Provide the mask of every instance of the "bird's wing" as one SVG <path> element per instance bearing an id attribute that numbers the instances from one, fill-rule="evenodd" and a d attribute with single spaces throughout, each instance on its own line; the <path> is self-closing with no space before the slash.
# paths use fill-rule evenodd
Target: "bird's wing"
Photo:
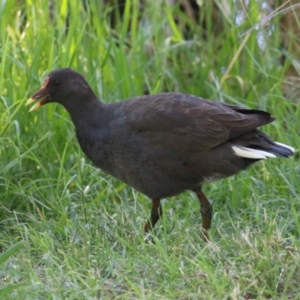
<path id="1" fill-rule="evenodd" d="M 126 106 L 126 123 L 132 132 L 146 138 L 148 146 L 171 150 L 174 153 L 197 153 L 206 151 L 223 143 L 230 139 L 234 138 L 265 124 L 272 122 L 275 119 L 267 112 L 255 110 L 250 110 L 242 107 L 230 105 L 219 102 L 208 101 L 194 96 L 174 93 L 169 93 L 137 98 L 131 100 Z"/>

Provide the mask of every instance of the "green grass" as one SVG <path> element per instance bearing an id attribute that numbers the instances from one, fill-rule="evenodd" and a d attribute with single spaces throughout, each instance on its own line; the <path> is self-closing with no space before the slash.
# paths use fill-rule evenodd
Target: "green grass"
<path id="1" fill-rule="evenodd" d="M 299 283 L 300 271 L 300 198 L 299 179 L 300 169 L 298 155 L 290 159 L 267 160 L 234 177 L 206 186 L 205 190 L 214 205 L 214 216 L 210 244 L 204 244 L 199 235 L 201 222 L 198 200 L 188 192 L 163 202 L 165 214 L 153 233 L 154 243 L 144 243 L 142 228 L 150 213 L 150 200 L 94 167 L 83 155 L 77 143 L 69 117 L 62 107 L 50 105 L 30 114 L 23 103 L 38 89 L 45 75 L 54 68 L 71 67 L 84 74 L 95 91 L 105 103 L 133 96 L 164 91 L 177 91 L 199 95 L 203 97 L 271 111 L 278 120 L 264 129 L 277 141 L 299 147 L 299 106 L 284 97 L 281 91 L 286 66 L 279 66 L 280 42 L 277 26 L 269 37 L 264 52 L 258 47 L 256 26 L 258 21 L 256 2 L 251 1 L 249 18 L 239 27 L 235 26 L 231 16 L 224 20 L 224 28 L 217 37 L 213 35 L 214 24 L 209 18 L 205 20 L 207 30 L 203 39 L 204 28 L 196 24 L 176 7 L 168 7 L 158 1 L 148 1 L 140 12 L 137 0 L 128 1 L 122 22 L 117 17 L 114 29 L 109 28 L 109 9 L 100 5 L 100 1 L 93 0 L 84 8 L 80 1 L 62 1 L 51 8 L 47 1 L 23 1 L 11 0 L 0 3 L 0 111 L 0 200 L 0 243 L 2 255 L 0 259 L 0 294 L 2 299 L 300 299 Z M 191 29 L 187 38 L 183 33 L 187 25 Z M 276 25 L 278 20 L 274 18 L 271 22 Z M 201 18 L 206 15 L 203 8 Z"/>

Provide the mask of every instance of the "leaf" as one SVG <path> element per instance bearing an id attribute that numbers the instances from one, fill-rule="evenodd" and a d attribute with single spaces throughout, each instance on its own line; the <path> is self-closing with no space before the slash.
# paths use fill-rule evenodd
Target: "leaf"
<path id="1" fill-rule="evenodd" d="M 22 248 L 23 244 L 23 242 L 19 242 L 17 243 L 10 247 L 10 248 L 0 255 L 0 264 L 4 263 L 8 258 L 14 254 L 20 249 Z"/>

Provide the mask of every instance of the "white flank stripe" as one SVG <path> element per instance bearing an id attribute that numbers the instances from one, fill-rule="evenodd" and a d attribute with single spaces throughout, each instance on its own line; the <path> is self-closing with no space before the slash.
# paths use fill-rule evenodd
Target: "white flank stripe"
<path id="1" fill-rule="evenodd" d="M 282 143 L 276 142 L 274 143 L 280 146 L 284 147 L 290 150 L 294 153 L 295 152 L 295 148 L 292 147 Z"/>
<path id="2" fill-rule="evenodd" d="M 273 154 L 265 151 L 249 148 L 246 147 L 232 146 L 232 148 L 237 156 L 253 159 L 265 159 L 269 157 L 271 158 L 275 158 L 276 156 Z"/>

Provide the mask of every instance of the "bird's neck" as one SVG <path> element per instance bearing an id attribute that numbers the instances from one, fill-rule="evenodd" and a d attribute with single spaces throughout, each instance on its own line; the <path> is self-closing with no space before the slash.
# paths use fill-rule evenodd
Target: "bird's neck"
<path id="1" fill-rule="evenodd" d="M 89 98 L 88 100 L 84 99 L 72 99 L 74 100 L 63 104 L 66 110 L 67 110 L 76 128 L 83 125 L 97 126 L 97 123 L 101 122 L 101 114 L 103 114 L 105 104 L 101 102 L 95 97 L 93 98 Z"/>

